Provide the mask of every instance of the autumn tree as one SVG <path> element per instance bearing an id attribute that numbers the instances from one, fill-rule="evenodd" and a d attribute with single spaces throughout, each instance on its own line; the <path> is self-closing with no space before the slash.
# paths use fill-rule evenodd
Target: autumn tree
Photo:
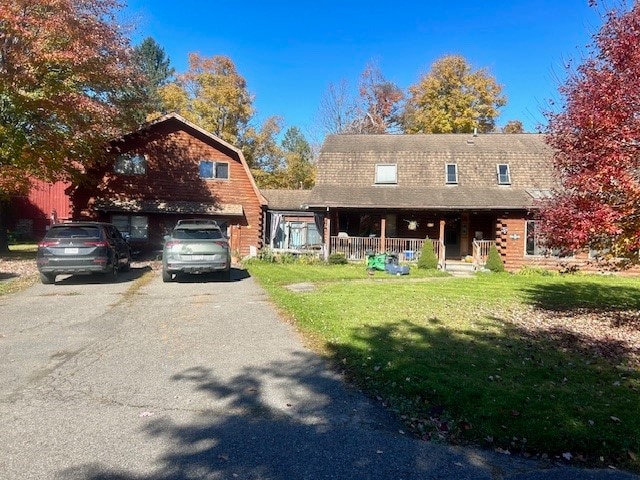
<path id="1" fill-rule="evenodd" d="M 547 140 L 554 151 L 554 162 L 561 185 L 552 199 L 544 204 L 541 213 L 541 230 L 548 240 L 550 246 L 573 250 L 588 247 L 607 251 L 615 257 L 626 257 L 637 263 L 640 246 L 640 3 L 634 2 L 633 8 L 610 11 L 595 38 L 589 56 L 559 89 L 563 100 L 559 110 L 548 114 Z"/>
<path id="2" fill-rule="evenodd" d="M 304 189 L 311 188 L 315 182 L 315 167 L 313 163 L 313 155 L 311 147 L 302 133 L 297 127 L 291 127 L 286 131 L 280 144 L 275 144 L 275 134 L 268 141 L 261 137 L 254 145 L 259 148 L 259 152 L 248 152 L 249 158 L 259 158 L 258 164 L 253 164 L 252 172 L 257 183 L 260 188 L 289 189 Z"/>
<path id="3" fill-rule="evenodd" d="M 501 95 L 502 88 L 486 69 L 473 70 L 464 57 L 457 55 L 451 55 L 439 59 L 431 66 L 431 70 L 420 79 L 418 83 L 408 88 L 410 95 L 406 103 L 403 121 L 403 128 L 406 133 L 470 133 L 476 129 L 480 132 L 491 132 L 495 126 L 495 120 L 499 114 L 499 109 L 506 104 L 506 98 Z"/>
<path id="4" fill-rule="evenodd" d="M 270 117 L 259 127 L 255 127 L 251 126 L 246 129 L 241 139 L 238 140 L 238 145 L 242 150 L 249 167 L 255 170 L 261 170 L 267 172 L 275 172 L 281 170 L 284 165 L 283 152 L 278 144 L 277 137 L 281 130 L 281 119 L 277 117 Z"/>
<path id="5" fill-rule="evenodd" d="M 524 133 L 524 127 L 522 122 L 518 120 L 509 120 L 502 129 L 502 132 L 508 134 L 517 134 Z"/>
<path id="6" fill-rule="evenodd" d="M 99 160 L 106 140 L 129 128 L 134 98 L 122 94 L 123 89 L 133 88 L 137 81 L 131 59 L 129 40 L 116 20 L 119 3 L 115 0 L 0 0 L 0 197 L 6 198 L 13 193 L 28 188 L 29 177 L 49 180 L 78 177 L 86 166 Z M 0 224 L 0 250 L 6 250 L 6 229 Z"/>
<path id="7" fill-rule="evenodd" d="M 358 90 L 359 96 L 356 102 L 356 117 L 347 128 L 348 133 L 380 134 L 389 133 L 398 129 L 400 119 L 399 115 L 400 109 L 400 103 L 404 97 L 403 91 L 395 84 L 385 79 L 377 64 L 372 63 L 367 65 L 361 75 Z"/>
<path id="8" fill-rule="evenodd" d="M 345 79 L 337 83 L 330 83 L 321 100 L 318 115 L 318 121 L 320 128 L 324 134 L 333 134 L 346 133 L 357 117 L 356 113 L 357 109 L 355 101 L 349 92 L 349 84 Z"/>
<path id="9" fill-rule="evenodd" d="M 162 99 L 159 93 L 160 88 L 166 85 L 172 78 L 175 73 L 174 68 L 170 66 L 170 60 L 167 56 L 163 48 L 151 37 L 147 37 L 140 44 L 135 47 L 133 55 L 134 63 L 141 75 L 143 79 L 140 86 L 141 105 L 139 115 L 139 120 L 143 121 L 148 120 L 150 115 L 166 113 Z"/>
<path id="10" fill-rule="evenodd" d="M 189 120 L 233 145 L 237 145 L 242 135 L 254 113 L 252 96 L 248 91 L 246 81 L 238 72 L 232 60 L 225 56 L 204 57 L 196 53 L 189 53 L 188 71 L 176 76 L 176 81 L 160 88 L 159 92 L 167 111 L 175 111 Z"/>

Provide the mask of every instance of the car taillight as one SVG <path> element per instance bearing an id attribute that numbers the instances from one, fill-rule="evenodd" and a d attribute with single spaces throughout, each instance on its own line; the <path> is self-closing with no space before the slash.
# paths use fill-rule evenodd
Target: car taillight
<path id="1" fill-rule="evenodd" d="M 227 248 L 228 245 L 227 242 L 223 241 L 215 241 L 214 243 L 219 246 L 223 248 Z"/>
<path id="2" fill-rule="evenodd" d="M 180 242 L 174 241 L 168 241 L 165 243 L 165 247 L 168 249 L 172 249 L 171 248 L 179 243 Z"/>
<path id="3" fill-rule="evenodd" d="M 43 240 L 37 245 L 40 247 L 48 247 L 52 246 L 59 245 L 59 241 L 51 241 Z"/>
<path id="4" fill-rule="evenodd" d="M 86 241 L 82 243 L 84 246 L 103 247 L 107 247 L 108 245 L 108 243 L 103 241 Z"/>

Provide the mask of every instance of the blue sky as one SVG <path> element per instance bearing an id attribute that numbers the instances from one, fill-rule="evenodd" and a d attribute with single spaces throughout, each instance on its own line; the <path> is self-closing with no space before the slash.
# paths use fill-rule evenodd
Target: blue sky
<path id="1" fill-rule="evenodd" d="M 512 0 L 437 2 L 428 0 L 397 2 L 330 0 L 319 2 L 265 1 L 226 2 L 147 0 L 130 0 L 124 12 L 125 20 L 135 26 L 134 44 L 150 35 L 162 46 L 178 72 L 186 71 L 188 52 L 198 52 L 204 56 L 225 55 L 232 59 L 254 97 L 257 121 L 276 115 L 283 118 L 285 127 L 298 126 L 311 141 L 320 142 L 317 119 L 320 102 L 330 83 L 338 84 L 344 79 L 354 88 L 366 64 L 375 61 L 386 78 L 405 90 L 427 72 L 434 61 L 448 54 L 462 54 L 474 68 L 487 68 L 503 87 L 508 101 L 498 121 L 499 127 L 513 119 L 521 120 L 528 132 L 544 121 L 543 113 L 550 99 L 558 99 L 557 90 L 565 75 L 565 63 L 570 60 L 580 64 L 588 53 L 587 45 L 601 24 L 601 12 L 588 6 L 587 0 L 550 0 L 524 1 Z"/>

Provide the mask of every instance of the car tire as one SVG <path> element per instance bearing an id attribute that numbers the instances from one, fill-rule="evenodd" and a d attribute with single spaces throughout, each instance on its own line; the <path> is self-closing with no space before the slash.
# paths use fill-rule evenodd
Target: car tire
<path id="1" fill-rule="evenodd" d="M 164 269 L 162 271 L 162 278 L 163 282 L 167 283 L 172 281 L 173 277 L 172 274 Z"/>
<path id="2" fill-rule="evenodd" d="M 105 275 L 108 281 L 113 282 L 117 281 L 118 277 L 119 270 L 118 266 L 119 266 L 117 257 L 115 258 L 110 270 L 105 273 Z"/>
<path id="3" fill-rule="evenodd" d="M 43 273 L 40 273 L 40 279 L 42 284 L 50 285 L 55 283 L 56 274 Z"/>
<path id="4" fill-rule="evenodd" d="M 129 272 L 131 269 L 131 258 L 127 256 L 127 260 L 125 264 L 120 267 L 120 270 L 123 272 Z"/>

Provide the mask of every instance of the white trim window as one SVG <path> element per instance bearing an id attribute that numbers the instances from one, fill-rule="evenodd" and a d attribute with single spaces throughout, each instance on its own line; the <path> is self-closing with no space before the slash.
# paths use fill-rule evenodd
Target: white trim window
<path id="1" fill-rule="evenodd" d="M 116 157 L 114 164 L 114 172 L 123 175 L 145 175 L 147 170 L 147 161 L 145 155 L 139 154 L 121 154 Z"/>
<path id="2" fill-rule="evenodd" d="M 497 164 L 497 180 L 499 185 L 511 185 L 511 181 L 509 164 Z"/>
<path id="3" fill-rule="evenodd" d="M 397 184 L 397 164 L 375 164 L 375 184 Z"/>
<path id="4" fill-rule="evenodd" d="M 448 185 L 453 185 L 458 184 L 458 168 L 456 163 L 448 163 L 445 167 L 445 183 Z"/>
<path id="5" fill-rule="evenodd" d="M 226 162 L 217 162 L 206 160 L 201 160 L 199 164 L 199 174 L 200 178 L 209 179 L 221 179 L 225 180 L 229 178 L 229 164 Z"/>

